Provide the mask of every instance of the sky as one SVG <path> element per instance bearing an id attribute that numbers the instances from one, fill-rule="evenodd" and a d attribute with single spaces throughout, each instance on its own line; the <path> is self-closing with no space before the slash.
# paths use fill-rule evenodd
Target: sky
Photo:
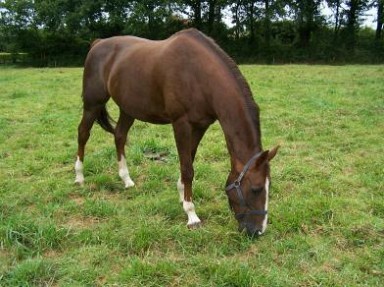
<path id="1" fill-rule="evenodd" d="M 362 27 L 369 27 L 373 29 L 376 29 L 377 22 L 376 21 L 376 17 L 377 13 L 376 8 L 372 8 L 367 11 L 364 14 L 362 25 Z M 332 13 L 332 10 L 328 8 L 329 7 L 323 5 L 322 9 L 322 13 L 327 16 L 331 17 Z"/>
<path id="2" fill-rule="evenodd" d="M 367 27 L 371 28 L 375 30 L 377 25 L 376 18 L 377 13 L 376 8 L 371 8 L 371 9 L 365 12 L 364 14 L 363 21 L 361 26 L 363 27 Z M 230 27 L 235 26 L 232 22 L 232 17 L 231 13 L 229 9 L 225 9 L 223 12 L 224 16 L 223 19 L 226 24 Z M 321 8 L 322 8 L 322 14 L 326 16 L 328 21 L 331 21 L 332 14 L 332 10 L 325 5 L 323 4 Z"/>

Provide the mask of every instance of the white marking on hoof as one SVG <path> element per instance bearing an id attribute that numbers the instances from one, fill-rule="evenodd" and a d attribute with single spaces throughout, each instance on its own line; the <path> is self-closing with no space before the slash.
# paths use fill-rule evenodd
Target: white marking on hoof
<path id="1" fill-rule="evenodd" d="M 264 209 L 265 210 L 267 211 L 268 210 L 269 196 L 269 183 L 270 183 L 268 178 L 267 177 L 265 183 L 266 199 Z M 267 227 L 268 219 L 268 213 L 267 213 L 264 218 L 263 222 L 262 223 L 262 229 L 259 235 L 263 234 L 265 231 Z"/>
<path id="2" fill-rule="evenodd" d="M 177 188 L 179 193 L 179 197 L 180 197 L 179 201 L 181 204 L 184 200 L 184 185 L 181 181 L 181 178 L 179 178 L 177 184 Z"/>
<path id="3" fill-rule="evenodd" d="M 200 225 L 201 221 L 197 215 L 195 211 L 195 207 L 193 203 L 194 202 L 183 201 L 183 206 L 184 210 L 187 214 L 188 217 L 188 221 L 187 226 L 192 228 Z"/>
<path id="4" fill-rule="evenodd" d="M 83 185 L 84 183 L 83 166 L 83 164 L 79 157 L 78 156 L 75 165 L 75 171 L 76 175 L 75 182 L 76 184 Z"/>
<path id="5" fill-rule="evenodd" d="M 119 175 L 122 180 L 123 180 L 125 187 L 126 188 L 132 187 L 135 185 L 133 181 L 130 177 L 126 162 L 125 157 L 121 155 L 121 159 L 118 163 L 119 167 Z"/>

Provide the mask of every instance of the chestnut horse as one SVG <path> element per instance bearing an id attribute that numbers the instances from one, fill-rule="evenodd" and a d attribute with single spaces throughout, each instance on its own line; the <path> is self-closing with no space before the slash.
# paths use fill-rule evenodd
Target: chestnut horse
<path id="1" fill-rule="evenodd" d="M 83 170 L 84 150 L 95 120 L 107 131 L 114 135 L 120 176 L 127 188 L 134 185 L 127 168 L 124 146 L 127 138 L 127 134 L 135 119 L 156 124 L 172 124 L 180 163 L 180 176 L 177 185 L 183 207 L 188 217 L 188 227 L 192 228 L 200 225 L 201 221 L 197 215 L 192 200 L 192 183 L 194 176 L 193 164 L 197 148 L 206 130 L 217 119 L 223 129 L 232 167 L 227 180 L 226 190 L 230 206 L 234 212 L 241 231 L 245 230 L 249 235 L 260 235 L 265 231 L 267 224 L 268 193 L 270 184 L 270 176 L 269 161 L 276 155 L 277 147 L 269 151 L 262 151 L 258 105 L 254 102 L 249 86 L 233 61 L 214 41 L 195 29 L 189 29 L 177 33 L 166 40 L 155 41 L 129 36 L 121 36 L 95 41 L 86 58 L 83 79 L 83 116 L 78 128 L 78 151 L 75 167 L 77 184 L 84 184 Z M 105 105 L 111 97 L 120 109 L 120 114 L 115 129 L 112 125 Z"/>

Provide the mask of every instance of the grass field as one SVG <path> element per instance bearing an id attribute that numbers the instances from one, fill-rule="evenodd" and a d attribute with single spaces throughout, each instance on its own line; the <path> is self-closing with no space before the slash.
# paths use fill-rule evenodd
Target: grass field
<path id="1" fill-rule="evenodd" d="M 220 127 L 216 123 L 208 131 L 198 151 L 195 167 L 194 195 L 197 213 L 205 223 L 201 229 L 191 231 L 186 228 L 186 216 L 179 203 L 176 182 L 179 176 L 177 154 L 170 126 L 158 126 L 136 122 L 131 131 L 127 154 L 129 169 L 137 186 L 125 191 L 118 175 L 112 136 L 95 126 L 86 150 L 84 187 L 74 186 L 74 166 L 77 144 L 77 126 L 81 116 L 81 69 L 28 69 L 0 68 L 0 286 L 382 286 L 384 273 L 384 66 L 288 66 L 241 66 L 261 109 L 263 144 L 266 149 L 280 143 L 281 150 L 272 163 L 272 187 L 270 203 L 270 224 L 264 236 L 253 240 L 237 232 L 237 225 L 228 207 L 224 186 L 229 169 L 229 159 Z M 166 154 L 166 161 L 153 161 L 145 155 L 149 152 Z M 116 108 L 111 104 L 112 115 L 116 116 Z"/>

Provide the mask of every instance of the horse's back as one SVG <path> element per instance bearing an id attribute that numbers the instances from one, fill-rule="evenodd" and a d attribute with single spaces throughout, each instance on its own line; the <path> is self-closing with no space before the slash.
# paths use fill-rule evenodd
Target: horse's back
<path id="1" fill-rule="evenodd" d="M 208 78 L 204 76 L 205 71 L 212 68 L 214 61 L 205 46 L 200 44 L 191 34 L 200 32 L 191 30 L 186 32 L 180 32 L 165 40 L 159 41 L 153 41 L 130 36 L 121 36 L 105 39 L 98 42 L 91 48 L 86 61 L 85 76 L 89 82 L 97 82 L 102 83 L 104 89 L 125 112 L 141 120 L 159 123 L 167 123 L 196 106 L 200 106 L 200 113 L 209 113 L 206 95 L 210 90 Z"/>

